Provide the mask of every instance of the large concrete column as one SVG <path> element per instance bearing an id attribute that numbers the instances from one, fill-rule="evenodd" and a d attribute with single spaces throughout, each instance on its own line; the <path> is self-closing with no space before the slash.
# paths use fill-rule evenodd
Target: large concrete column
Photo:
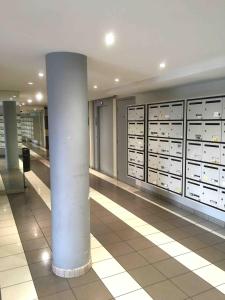
<path id="1" fill-rule="evenodd" d="M 74 277 L 82 275 L 91 267 L 90 246 L 90 221 L 89 198 L 89 176 L 88 172 L 89 162 L 88 121 L 87 78 L 87 59 L 85 55 L 63 52 L 61 53 L 51 53 L 46 56 L 48 104 L 49 139 L 50 157 L 51 194 L 52 206 L 52 236 L 53 272 L 57 275 L 63 277 Z"/>
<path id="2" fill-rule="evenodd" d="M 19 155 L 18 148 L 17 127 L 17 121 L 16 106 L 16 102 L 14 101 L 3 101 L 3 107 L 5 138 L 5 149 L 6 163 L 7 169 L 18 169 L 19 167 Z"/>

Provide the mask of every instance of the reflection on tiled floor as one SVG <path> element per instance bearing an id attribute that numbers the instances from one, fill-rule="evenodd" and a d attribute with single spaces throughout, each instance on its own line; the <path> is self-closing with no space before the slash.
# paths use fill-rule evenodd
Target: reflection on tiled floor
<path id="1" fill-rule="evenodd" d="M 18 232 L 7 196 L 4 187 L 3 182 L 0 176 L 0 243 L 0 286 L 1 290 L 0 297 L 3 300 L 8 300 L 15 299 L 20 300 L 37 299 L 37 295 L 34 286 L 31 275 L 20 238 Z"/>
<path id="2" fill-rule="evenodd" d="M 162 209 L 95 176 L 91 175 L 91 186 L 100 193 L 101 204 L 91 200 L 91 231 L 94 236 L 92 240 L 92 255 L 95 262 L 92 270 L 82 277 L 68 280 L 59 278 L 53 275 L 50 270 L 51 258 L 50 247 L 51 243 L 50 234 L 51 228 L 49 210 L 40 197 L 44 197 L 48 201 L 44 187 L 46 184 L 49 189 L 49 168 L 38 161 L 32 161 L 32 167 L 34 174 L 30 173 L 30 180 L 35 180 L 39 177 L 42 183 L 41 187 L 36 186 L 37 191 L 30 185 L 24 198 L 24 195 L 10 196 L 10 201 L 35 286 L 40 299 L 67 299 L 100 300 L 108 299 L 131 300 L 154 299 L 158 300 L 194 299 L 214 300 L 225 299 L 225 283 L 218 270 L 225 270 L 225 254 L 224 239 L 205 231 L 169 212 Z M 106 196 L 117 206 L 116 215 L 110 210 L 102 206 Z M 197 257 L 202 259 L 195 260 L 196 265 L 199 269 L 192 272 L 193 260 Z M 185 258 L 186 265 L 174 258 L 179 256 Z M 212 287 L 217 285 L 217 289 Z"/>

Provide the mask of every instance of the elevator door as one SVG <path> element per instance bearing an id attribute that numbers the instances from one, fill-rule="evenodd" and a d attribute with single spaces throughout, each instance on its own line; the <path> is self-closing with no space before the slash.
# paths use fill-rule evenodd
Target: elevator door
<path id="1" fill-rule="evenodd" d="M 99 114 L 98 112 L 99 120 L 99 169 L 101 172 L 106 174 L 110 176 L 113 176 L 113 101 L 111 100 L 105 100 L 102 106 L 99 106 Z"/>

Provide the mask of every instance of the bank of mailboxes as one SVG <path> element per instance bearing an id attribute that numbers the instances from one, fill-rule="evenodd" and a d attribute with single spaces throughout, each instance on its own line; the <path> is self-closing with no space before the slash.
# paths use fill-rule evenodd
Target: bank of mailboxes
<path id="1" fill-rule="evenodd" d="M 171 157 L 149 153 L 148 156 L 148 167 L 153 169 L 157 169 L 162 171 L 171 173 L 177 175 L 181 176 L 182 174 L 182 159 Z"/>
<path id="2" fill-rule="evenodd" d="M 220 158 L 220 163 L 221 165 L 225 165 L 225 145 L 223 144 L 221 145 L 220 146 L 220 155 L 221 153 Z"/>
<path id="3" fill-rule="evenodd" d="M 148 125 L 148 135 L 151 136 L 169 138 L 179 138 L 179 139 L 183 138 L 183 122 L 149 122 Z"/>
<path id="4" fill-rule="evenodd" d="M 128 134 L 131 135 L 143 135 L 144 133 L 144 122 L 128 122 Z"/>
<path id="5" fill-rule="evenodd" d="M 129 162 L 141 165 L 144 165 L 144 153 L 141 151 L 134 150 L 128 149 L 128 160 Z"/>
<path id="6" fill-rule="evenodd" d="M 220 142 L 221 140 L 221 121 L 204 121 L 206 122 L 198 121 L 190 121 L 188 122 L 187 139 L 194 140 L 202 140 L 207 141 Z"/>
<path id="7" fill-rule="evenodd" d="M 223 98 L 216 98 L 212 99 L 206 99 L 192 100 L 187 102 L 187 119 L 219 119 L 224 118 L 225 105 L 224 102 Z"/>
<path id="8" fill-rule="evenodd" d="M 144 106 L 130 106 L 132 107 L 128 107 L 128 120 L 136 120 L 134 121 L 144 120 Z"/>
<path id="9" fill-rule="evenodd" d="M 143 166 L 139 166 L 131 163 L 128 163 L 128 175 L 132 177 L 134 177 L 141 180 L 144 180 L 144 168 Z"/>
<path id="10" fill-rule="evenodd" d="M 149 110 L 149 120 L 179 120 L 183 119 L 183 102 L 174 102 L 174 103 L 156 104 L 158 105 L 153 104 L 148 106 Z"/>
<path id="11" fill-rule="evenodd" d="M 133 149 L 140 150 L 144 150 L 144 137 L 132 136 L 128 136 L 128 148 Z"/>
<path id="12" fill-rule="evenodd" d="M 148 140 L 148 151 L 151 152 L 168 155 L 173 156 L 182 157 L 183 148 L 183 144 L 182 141 L 176 140 L 166 139 L 154 138 L 149 137 Z M 225 156 L 224 154 L 224 158 L 225 160 Z"/>
<path id="13" fill-rule="evenodd" d="M 199 161 L 209 162 L 211 163 L 220 164 L 221 159 L 220 158 L 221 154 L 220 151 L 221 145 L 219 144 L 213 143 L 209 143 L 203 142 L 205 143 L 197 142 L 192 142 L 188 141 L 187 144 L 187 158 Z"/>
<path id="14" fill-rule="evenodd" d="M 182 178 L 178 177 L 174 175 L 168 174 L 163 172 L 150 169 L 148 169 L 148 182 L 150 183 L 177 193 L 182 193 Z"/>
<path id="15" fill-rule="evenodd" d="M 203 203 L 216 207 L 220 209 L 225 210 L 225 190 L 222 189 L 218 187 L 213 187 L 209 185 L 202 183 L 195 182 L 190 180 L 186 180 L 186 196 L 195 200 L 197 200 Z"/>

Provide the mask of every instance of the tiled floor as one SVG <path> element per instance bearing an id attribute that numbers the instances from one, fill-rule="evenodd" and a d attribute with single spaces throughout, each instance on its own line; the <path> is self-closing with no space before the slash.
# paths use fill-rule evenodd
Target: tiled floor
<path id="1" fill-rule="evenodd" d="M 93 269 L 82 277 L 68 280 L 56 277 L 51 272 L 51 237 L 49 175 L 48 163 L 39 162 L 36 156 L 37 160 L 32 161 L 32 172 L 27 176 L 31 183 L 25 194 L 9 195 L 9 199 L 27 261 L 39 299 L 59 299 L 96 300 L 114 299 L 125 300 L 154 299 L 158 300 L 195 299 L 213 300 L 225 299 L 225 240 L 159 207 L 145 201 L 133 193 L 133 187 L 130 192 L 94 175 L 90 175 L 91 193 L 91 217 L 92 247 Z M 15 247 L 10 250 L 16 251 Z"/>

